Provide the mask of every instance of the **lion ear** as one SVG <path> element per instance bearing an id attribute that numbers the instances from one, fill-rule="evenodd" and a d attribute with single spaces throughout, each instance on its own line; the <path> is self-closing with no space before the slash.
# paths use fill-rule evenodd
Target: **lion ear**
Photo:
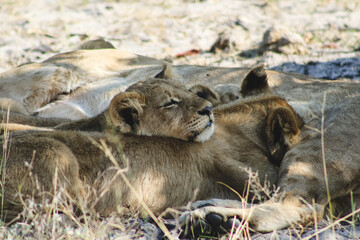
<path id="1" fill-rule="evenodd" d="M 121 132 L 125 133 L 129 133 L 131 132 L 136 133 L 139 127 L 140 119 L 143 113 L 143 107 L 145 104 L 145 95 L 135 92 L 124 92 L 115 96 L 111 102 L 109 108 L 109 112 L 110 118 L 114 126 L 120 129 Z"/>
<path id="2" fill-rule="evenodd" d="M 157 74 L 156 74 L 154 78 L 169 79 L 180 79 L 180 78 L 175 72 L 171 65 L 172 64 L 168 64 L 164 63 L 162 66 L 162 71 Z"/>
<path id="3" fill-rule="evenodd" d="M 217 92 L 216 92 L 212 90 L 208 87 L 203 85 L 196 85 L 192 87 L 189 90 L 198 96 L 207 100 L 207 101 L 211 102 L 214 107 L 220 104 L 220 98 Z"/>
<path id="4" fill-rule="evenodd" d="M 260 66 L 256 66 L 249 71 L 243 80 L 241 86 L 241 91 L 242 97 L 248 97 L 246 96 L 256 95 L 260 93 L 268 92 L 270 91 L 267 79 L 267 75 L 266 73 L 263 65 L 258 65 Z"/>
<path id="5" fill-rule="evenodd" d="M 281 162 L 285 154 L 289 149 L 291 147 L 298 142 L 298 137 L 300 133 L 300 129 L 302 122 L 301 118 L 294 112 L 284 107 L 279 107 L 271 112 L 268 116 L 266 123 L 265 130 L 267 139 L 268 149 L 269 147 L 271 157 L 275 164 L 280 165 Z"/>

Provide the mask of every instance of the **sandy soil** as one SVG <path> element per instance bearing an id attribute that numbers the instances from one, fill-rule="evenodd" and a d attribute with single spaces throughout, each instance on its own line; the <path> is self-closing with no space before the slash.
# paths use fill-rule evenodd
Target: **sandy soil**
<path id="1" fill-rule="evenodd" d="M 298 1 L 278 0 L 254 0 L 234 1 L 228 0 L 180 1 L 171 0 L 131 1 L 65 0 L 61 1 L 43 0 L 15 1 L 4 0 L 0 6 L 0 72 L 29 61 L 42 61 L 55 53 L 73 50 L 82 42 L 90 39 L 103 38 L 112 42 L 115 47 L 132 51 L 136 53 L 162 59 L 171 59 L 177 64 L 193 64 L 227 66 L 251 66 L 262 61 L 268 67 L 281 67 L 281 64 L 293 62 L 301 65 L 310 62 L 327 62 L 339 59 L 355 59 L 360 57 L 360 0 L 302 0 Z M 299 45 L 303 51 L 287 51 L 283 54 L 267 51 L 260 57 L 248 50 L 258 49 L 262 42 L 265 31 L 273 27 L 286 29 L 282 35 Z M 228 47 L 213 54 L 208 52 L 219 37 L 229 40 Z M 359 61 L 355 60 L 351 65 L 354 75 L 360 75 Z M 195 50 L 200 53 L 180 58 L 176 56 L 190 50 Z M 283 70 L 293 70 L 294 66 L 285 66 Z"/>
<path id="2" fill-rule="evenodd" d="M 31 61 L 41 61 L 57 53 L 75 49 L 84 41 L 101 38 L 112 42 L 116 48 L 129 50 L 136 53 L 170 61 L 176 64 L 198 64 L 203 65 L 248 67 L 258 63 L 264 63 L 267 68 L 303 73 L 323 78 L 345 78 L 360 79 L 360 0 L 354 0 L 242 0 L 201 0 L 197 1 L 183 0 L 126 0 L 122 1 L 108 0 L 64 0 L 60 1 L 46 0 L 1 0 L 0 7 L 0 73 L 18 65 Z M 342 235 L 343 227 L 339 227 L 340 230 L 335 233 L 330 230 L 320 235 L 320 239 L 348 239 L 354 229 L 347 230 Z M 143 238 L 150 237 L 158 230 L 140 223 L 139 228 Z M 0 236 L 11 237 L 23 230 L 19 225 L 8 232 L 0 231 Z M 281 239 L 292 239 L 298 236 L 285 230 L 278 233 Z M 265 45 L 263 39 L 264 33 L 271 28 L 281 29 L 273 32 Z M 270 239 L 276 235 L 270 234 L 253 235 L 254 239 Z M 213 52 L 209 51 L 218 39 L 224 44 Z M 105 234 L 106 238 L 114 238 L 115 234 Z M 309 236 L 312 232 L 307 232 L 303 237 Z"/>

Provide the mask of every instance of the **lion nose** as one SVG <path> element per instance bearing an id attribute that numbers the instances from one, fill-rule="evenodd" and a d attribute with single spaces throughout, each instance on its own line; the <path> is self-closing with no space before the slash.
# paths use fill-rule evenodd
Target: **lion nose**
<path id="1" fill-rule="evenodd" d="M 198 112 L 199 115 L 206 115 L 210 116 L 210 115 L 212 111 L 212 107 L 205 107 L 205 108 L 199 111 Z"/>

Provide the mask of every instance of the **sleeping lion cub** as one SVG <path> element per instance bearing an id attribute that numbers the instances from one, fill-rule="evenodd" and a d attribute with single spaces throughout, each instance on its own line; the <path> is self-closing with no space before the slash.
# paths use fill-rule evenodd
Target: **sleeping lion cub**
<path id="1" fill-rule="evenodd" d="M 53 129 L 62 130 L 71 130 L 94 131 L 110 133 L 114 131 L 124 133 L 131 133 L 139 135 L 154 136 L 152 135 L 173 137 L 184 140 L 190 140 L 200 142 L 208 140 L 214 130 L 213 122 L 214 118 L 212 111 L 212 104 L 203 98 L 197 96 L 187 89 L 183 84 L 178 81 L 167 79 L 167 81 L 157 78 L 151 78 L 136 83 L 131 86 L 124 92 L 118 94 L 112 99 L 108 108 L 103 112 L 97 116 L 87 119 L 75 121 L 70 121 L 55 119 L 47 119 L 22 115 L 11 112 L 8 120 L 7 117 L 7 112 L 0 113 L 4 123 L 0 124 L 2 131 L 35 130 L 46 130 L 51 131 L 51 128 L 41 128 L 43 127 L 56 125 Z M 168 77 L 163 75 L 166 70 L 166 64 L 164 68 L 156 77 Z"/>

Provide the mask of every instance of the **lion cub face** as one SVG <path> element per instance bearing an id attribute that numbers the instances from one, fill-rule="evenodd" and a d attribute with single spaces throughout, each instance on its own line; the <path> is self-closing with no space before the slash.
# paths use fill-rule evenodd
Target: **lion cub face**
<path id="1" fill-rule="evenodd" d="M 133 133 L 139 135 L 156 136 L 165 136 L 190 141 L 202 142 L 208 140 L 214 132 L 214 118 L 212 110 L 212 104 L 208 101 L 198 96 L 190 91 L 181 83 L 175 80 L 163 79 L 149 79 L 135 84 L 128 88 L 126 92 L 118 94 L 112 101 L 109 108 L 109 114 L 113 124 L 119 128 L 121 132 L 128 133 Z"/>

